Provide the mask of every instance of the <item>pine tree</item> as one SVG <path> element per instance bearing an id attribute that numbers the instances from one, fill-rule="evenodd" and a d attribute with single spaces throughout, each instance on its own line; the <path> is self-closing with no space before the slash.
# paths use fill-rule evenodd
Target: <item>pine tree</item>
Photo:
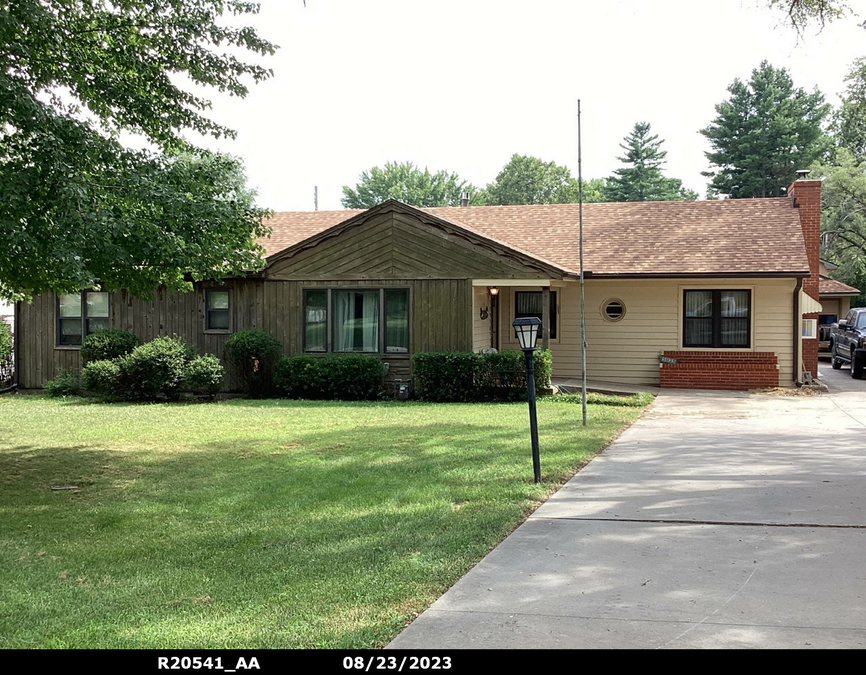
<path id="1" fill-rule="evenodd" d="M 810 93 L 795 87 L 787 69 L 776 69 L 765 60 L 752 74 L 749 84 L 736 79 L 728 89 L 731 97 L 715 106 L 717 115 L 711 124 L 700 132 L 709 140 L 713 151 L 704 153 L 715 169 L 702 174 L 711 179 L 707 196 L 727 195 L 734 198 L 779 196 L 796 177 L 796 171 L 807 167 L 827 153 L 831 143 L 822 126 L 831 109 L 818 89 Z"/>
<path id="2" fill-rule="evenodd" d="M 667 152 L 661 148 L 664 141 L 656 135 L 651 135 L 650 123 L 638 122 L 620 145 L 626 155 L 617 159 L 627 165 L 614 171 L 614 175 L 608 178 L 604 191 L 606 200 L 619 202 L 660 201 L 696 199 L 697 194 L 682 187 L 682 180 L 664 177 L 662 170 Z"/>

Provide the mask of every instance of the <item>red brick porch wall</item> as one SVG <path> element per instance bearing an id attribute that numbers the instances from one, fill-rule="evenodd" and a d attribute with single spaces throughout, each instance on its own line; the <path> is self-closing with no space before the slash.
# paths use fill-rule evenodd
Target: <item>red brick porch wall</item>
<path id="1" fill-rule="evenodd" d="M 775 387 L 779 386 L 779 374 L 776 355 L 771 352 L 729 352 L 707 351 L 665 351 L 664 356 L 676 359 L 678 363 L 662 363 L 660 370 L 660 387 L 670 388 L 742 390 Z"/>

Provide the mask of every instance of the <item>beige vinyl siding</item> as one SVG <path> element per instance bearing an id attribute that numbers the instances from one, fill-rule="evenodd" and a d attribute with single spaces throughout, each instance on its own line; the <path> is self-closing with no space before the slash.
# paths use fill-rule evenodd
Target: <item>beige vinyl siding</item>
<path id="1" fill-rule="evenodd" d="M 823 309 L 822 314 L 834 314 L 838 316 L 840 315 L 841 307 L 840 298 L 827 299 L 829 298 L 822 298 L 820 301 L 822 305 Z"/>
<path id="2" fill-rule="evenodd" d="M 491 345 L 491 322 L 495 314 L 492 309 L 489 296 L 486 287 L 476 287 L 473 287 L 473 351 L 479 352 L 484 348 L 489 348 Z M 481 319 L 481 309 L 486 307 L 488 310 L 488 319 Z"/>
<path id="3" fill-rule="evenodd" d="M 835 314 L 840 320 L 844 319 L 850 309 L 851 297 L 837 297 L 835 298 L 822 298 L 820 301 L 823 308 L 823 314 Z"/>
<path id="4" fill-rule="evenodd" d="M 682 291 L 686 289 L 747 288 L 752 289 L 752 351 L 770 351 L 776 353 L 780 369 L 780 383 L 786 385 L 793 382 L 792 329 L 791 324 L 793 291 L 795 283 L 794 279 L 721 279 L 693 281 L 678 279 L 618 280 L 597 280 L 587 280 L 585 289 L 587 336 L 587 375 L 589 379 L 638 384 L 657 384 L 659 377 L 659 354 L 664 351 L 681 349 Z M 580 377 L 580 296 L 577 282 L 550 288 L 559 291 L 559 337 L 551 342 L 554 376 L 559 378 Z M 538 290 L 527 288 L 501 290 L 502 349 L 517 349 L 517 344 L 508 326 L 513 317 L 513 290 Z M 610 299 L 621 300 L 625 306 L 625 316 L 618 322 L 605 321 L 602 314 L 603 305 Z"/>

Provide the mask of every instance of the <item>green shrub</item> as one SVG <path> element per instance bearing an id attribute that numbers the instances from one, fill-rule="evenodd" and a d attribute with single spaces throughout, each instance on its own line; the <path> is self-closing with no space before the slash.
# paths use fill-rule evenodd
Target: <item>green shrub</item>
<path id="1" fill-rule="evenodd" d="M 493 354 L 480 354 L 468 352 L 436 352 L 418 353 L 413 356 L 413 373 L 416 395 L 423 400 L 442 402 L 494 401 L 525 400 L 527 396 L 525 355 L 521 352 L 506 351 Z M 536 389 L 539 393 L 550 386 L 552 361 L 550 352 L 546 350 L 536 350 L 533 355 Z"/>
<path id="2" fill-rule="evenodd" d="M 274 383 L 278 392 L 285 397 L 293 398 L 339 400 L 372 400 L 378 398 L 382 390 L 382 382 L 384 375 L 383 364 L 378 357 L 366 355 L 337 355 L 320 357 L 308 356 L 282 357 L 277 364 L 274 374 Z"/>
<path id="3" fill-rule="evenodd" d="M 55 397 L 76 396 L 80 394 L 81 387 L 78 373 L 60 368 L 57 372 L 55 378 L 44 383 L 44 390 L 47 395 L 51 397 Z"/>
<path id="4" fill-rule="evenodd" d="M 187 366 L 196 356 L 195 349 L 180 337 L 159 337 L 148 343 L 139 346 L 119 361 L 120 373 L 119 396 L 131 400 L 144 400 L 177 399 L 183 386 Z"/>
<path id="5" fill-rule="evenodd" d="M 125 356 L 133 351 L 139 344 L 138 338 L 130 332 L 120 329 L 110 328 L 97 331 L 85 337 L 81 346 L 80 355 L 82 366 L 95 361 L 116 359 Z"/>
<path id="6" fill-rule="evenodd" d="M 124 398 L 121 389 L 121 372 L 120 359 L 113 360 L 101 360 L 93 361 L 84 366 L 81 372 L 81 388 L 87 395 L 106 400 Z"/>
<path id="7" fill-rule="evenodd" d="M 479 400 L 475 384 L 475 376 L 480 364 L 481 355 L 471 352 L 427 352 L 414 354 L 412 358 L 415 394 L 423 400 L 441 402 L 459 402 Z"/>
<path id="8" fill-rule="evenodd" d="M 272 389 L 274 368 L 282 352 L 282 345 L 278 339 L 265 331 L 254 329 L 247 329 L 230 335 L 224 346 L 224 358 L 236 368 L 245 392 L 254 398 L 260 398 L 267 395 Z"/>
<path id="9" fill-rule="evenodd" d="M 13 343 L 11 329 L 4 319 L 0 319 L 0 360 L 6 359 L 11 355 L 13 347 Z"/>
<path id="10" fill-rule="evenodd" d="M 197 394 L 214 396 L 219 390 L 225 375 L 225 370 L 217 357 L 208 354 L 203 356 L 198 356 L 191 360 L 187 366 L 185 373 L 185 388 Z"/>

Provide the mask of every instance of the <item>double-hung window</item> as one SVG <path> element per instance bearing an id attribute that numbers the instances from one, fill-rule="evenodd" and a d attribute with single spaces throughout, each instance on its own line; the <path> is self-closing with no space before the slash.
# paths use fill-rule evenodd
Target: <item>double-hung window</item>
<path id="1" fill-rule="evenodd" d="M 751 290 L 685 290 L 684 298 L 683 346 L 697 348 L 750 348 L 751 306 Z"/>
<path id="2" fill-rule="evenodd" d="M 229 291 L 225 289 L 208 289 L 205 294 L 206 296 L 206 330 L 210 331 L 225 332 L 229 331 L 230 327 L 230 300 Z"/>
<path id="3" fill-rule="evenodd" d="M 515 318 L 537 317 L 538 319 L 543 321 L 543 292 L 539 291 L 515 291 Z M 550 291 L 550 316 L 549 337 L 556 340 L 557 334 L 557 291 Z"/>
<path id="4" fill-rule="evenodd" d="M 110 315 L 109 296 L 108 292 L 84 291 L 76 294 L 64 294 L 58 296 L 56 312 L 57 321 L 56 334 L 56 345 L 61 346 L 81 346 L 84 337 L 96 331 L 110 328 Z"/>
<path id="5" fill-rule="evenodd" d="M 309 352 L 360 353 L 409 353 L 408 321 L 408 288 L 375 288 L 347 289 L 335 288 L 331 289 L 305 289 L 304 294 L 304 350 Z"/>

